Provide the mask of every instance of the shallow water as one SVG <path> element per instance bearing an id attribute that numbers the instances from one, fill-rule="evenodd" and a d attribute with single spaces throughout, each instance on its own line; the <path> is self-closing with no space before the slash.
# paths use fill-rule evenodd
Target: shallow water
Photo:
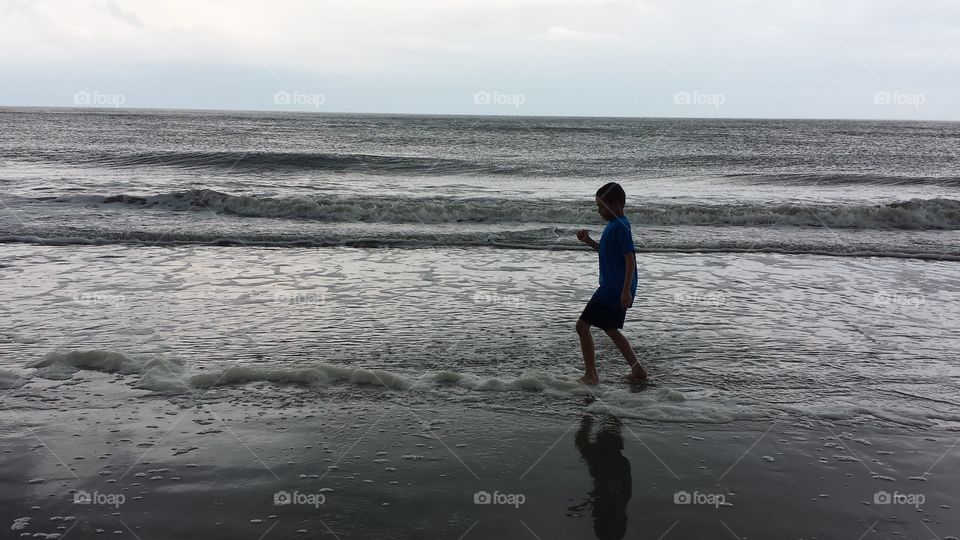
<path id="1" fill-rule="evenodd" d="M 575 383 L 582 362 L 573 324 L 596 284 L 596 256 L 588 252 L 482 249 L 414 249 L 174 247 L 95 246 L 66 248 L 10 244 L 0 259 L 3 318 L 9 322 L 0 336 L 0 368 L 27 392 L 45 393 L 42 377 L 69 378 L 76 366 L 124 373 L 115 383 L 139 385 L 153 391 L 184 393 L 214 390 L 256 399 L 289 392 L 285 383 L 305 384 L 346 398 L 359 385 L 378 387 L 398 399 L 467 402 L 480 407 L 505 408 L 539 416 L 575 412 L 592 392 Z M 615 381 L 627 369 L 613 345 L 596 331 L 601 379 L 592 409 L 642 419 L 709 423 L 789 417 L 920 427 L 960 428 L 956 358 L 960 279 L 952 263 L 893 259 L 866 259 L 764 254 L 641 254 L 639 295 L 623 330 L 655 378 L 655 385 L 639 392 Z M 69 352 L 106 350 L 124 355 L 119 360 L 93 354 L 80 359 Z M 254 390 L 244 383 L 271 380 L 272 384 Z"/>

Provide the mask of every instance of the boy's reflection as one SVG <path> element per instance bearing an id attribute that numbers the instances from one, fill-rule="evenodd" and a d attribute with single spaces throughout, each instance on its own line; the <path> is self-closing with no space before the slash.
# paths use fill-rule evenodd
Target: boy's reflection
<path id="1" fill-rule="evenodd" d="M 596 434 L 593 443 L 590 438 L 594 419 L 589 415 L 584 415 L 575 438 L 576 446 L 587 464 L 589 472 L 593 480 L 593 488 L 583 503 L 570 509 L 577 511 L 583 510 L 585 506 L 591 505 L 595 533 L 598 539 L 621 539 L 625 536 L 627 520 L 626 508 L 632 494 L 632 484 L 630 462 L 622 453 L 623 443 L 620 420 L 612 415 L 604 415 L 602 423 Z"/>

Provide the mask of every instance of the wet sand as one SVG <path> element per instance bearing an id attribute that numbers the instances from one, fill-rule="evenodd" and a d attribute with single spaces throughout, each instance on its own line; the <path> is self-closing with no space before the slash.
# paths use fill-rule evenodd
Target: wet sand
<path id="1" fill-rule="evenodd" d="M 109 375 L 96 373 L 65 391 L 87 396 L 85 407 L 45 409 L 42 402 L 17 401 L 17 390 L 6 397 L 7 417 L 0 444 L 2 538 L 41 533 L 88 539 L 108 535 L 133 538 L 725 538 L 951 538 L 960 534 L 957 514 L 960 455 L 957 432 L 884 431 L 784 418 L 782 422 L 713 425 L 620 421 L 605 414 L 539 417 L 447 403 L 398 404 L 379 389 L 359 389 L 351 405 L 328 404 L 307 388 L 290 385 L 287 396 L 250 402 L 213 391 L 200 396 L 163 398 L 130 388 L 124 405 L 97 408 L 97 389 L 117 391 Z"/>

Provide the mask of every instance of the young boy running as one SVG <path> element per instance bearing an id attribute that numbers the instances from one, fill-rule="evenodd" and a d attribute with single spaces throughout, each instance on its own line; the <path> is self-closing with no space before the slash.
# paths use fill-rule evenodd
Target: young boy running
<path id="1" fill-rule="evenodd" d="M 619 184 L 612 182 L 601 187 L 597 192 L 595 198 L 599 214 L 608 221 L 599 242 L 593 240 L 586 230 L 577 231 L 577 238 L 599 252 L 599 286 L 580 316 L 576 324 L 576 330 L 580 339 L 586 372 L 579 382 L 594 385 L 599 382 L 595 364 L 595 347 L 589 327 L 595 326 L 603 330 L 613 341 L 631 368 L 631 373 L 623 378 L 631 382 L 638 382 L 647 379 L 647 374 L 640 364 L 626 337 L 619 331 L 623 326 L 626 310 L 632 306 L 637 286 L 636 261 L 630 223 L 624 214 L 625 192 Z"/>

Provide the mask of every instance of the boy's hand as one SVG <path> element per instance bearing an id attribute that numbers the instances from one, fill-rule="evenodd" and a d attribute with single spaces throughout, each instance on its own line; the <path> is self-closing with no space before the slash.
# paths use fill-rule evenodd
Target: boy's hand
<path id="1" fill-rule="evenodd" d="M 590 236 L 587 230 L 583 229 L 584 230 L 578 230 L 576 234 L 577 238 L 582 242 L 586 244 L 596 251 L 599 251 L 599 244 L 594 240 Z"/>
<path id="2" fill-rule="evenodd" d="M 627 291 L 622 291 L 620 301 L 623 309 L 627 309 L 631 308 L 634 300 L 632 295 L 629 290 Z"/>

